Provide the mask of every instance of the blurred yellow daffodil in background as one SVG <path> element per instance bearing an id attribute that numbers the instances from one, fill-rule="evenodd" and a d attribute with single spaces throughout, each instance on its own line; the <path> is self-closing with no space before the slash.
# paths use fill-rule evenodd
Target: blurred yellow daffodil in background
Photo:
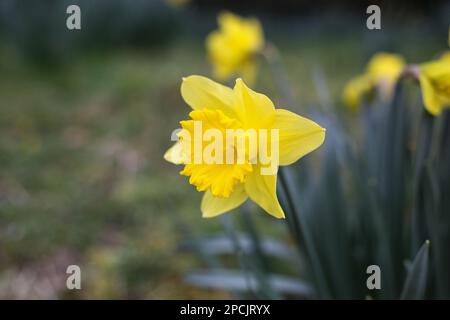
<path id="1" fill-rule="evenodd" d="M 284 109 L 276 109 L 273 103 L 268 97 L 249 88 L 242 79 L 237 79 L 234 88 L 229 88 L 204 77 L 195 75 L 182 79 L 181 92 L 184 101 L 194 110 L 189 113 L 191 119 L 179 122 L 184 130 L 190 132 L 196 121 L 200 121 L 203 128 L 213 128 L 221 132 L 231 129 L 241 129 L 247 132 L 251 129 L 258 130 L 275 130 L 278 134 L 278 160 L 277 167 L 291 164 L 320 146 L 325 138 L 325 129 L 308 119 Z M 203 217 L 213 217 L 231 210 L 239 206 L 249 198 L 271 215 L 277 218 L 284 218 L 285 214 L 278 201 L 276 193 L 277 175 L 276 171 L 269 174 L 263 174 L 262 168 L 264 164 L 247 159 L 242 163 L 235 162 L 223 164 L 215 163 L 193 163 L 186 159 L 193 159 L 191 142 L 183 143 L 183 135 L 179 134 L 180 140 L 165 153 L 164 157 L 167 161 L 177 164 L 185 164 L 184 169 L 179 173 L 190 177 L 189 182 L 197 187 L 197 191 L 204 191 L 201 207 Z M 268 140 L 268 144 L 273 144 L 274 140 Z M 206 147 L 200 142 L 204 152 Z M 258 137 L 258 141 L 261 148 L 261 141 Z M 247 146 L 247 136 L 245 136 Z"/>
<path id="2" fill-rule="evenodd" d="M 450 53 L 445 53 L 440 59 L 422 64 L 420 67 L 419 79 L 422 92 L 424 106 L 428 112 L 435 116 L 439 115 L 446 108 L 450 108 Z"/>
<path id="3" fill-rule="evenodd" d="M 367 75 L 361 75 L 356 77 L 355 77 L 348 82 L 345 87 L 343 93 L 343 101 L 349 108 L 353 109 L 357 109 L 361 102 L 362 97 L 370 91 L 372 87 L 372 83 Z"/>
<path id="4" fill-rule="evenodd" d="M 226 81 L 236 75 L 242 76 L 247 83 L 254 83 L 256 76 L 256 54 L 264 47 L 264 38 L 262 28 L 260 22 L 255 18 L 243 18 L 228 12 L 224 12 L 219 15 L 218 19 L 219 29 L 209 34 L 206 40 L 207 53 L 213 69 L 213 76 L 220 81 Z"/>
<path id="5" fill-rule="evenodd" d="M 374 55 L 369 62 L 366 68 L 366 72 L 350 80 L 345 87 L 343 93 L 343 101 L 348 107 L 354 109 L 358 108 L 362 101 L 363 97 L 376 90 L 381 96 L 382 100 L 387 100 L 391 97 L 396 81 L 403 70 L 405 66 L 405 61 L 400 55 L 396 54 L 382 52 Z"/>

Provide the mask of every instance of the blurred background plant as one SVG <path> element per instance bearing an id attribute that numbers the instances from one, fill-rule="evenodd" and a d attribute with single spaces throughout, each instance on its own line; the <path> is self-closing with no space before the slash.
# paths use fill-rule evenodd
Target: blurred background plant
<path id="1" fill-rule="evenodd" d="M 226 298 L 230 297 L 295 298 L 396 298 L 403 297 L 449 298 L 449 290 L 449 214 L 449 151 L 442 146 L 450 140 L 448 113 L 433 119 L 423 111 L 417 85 L 406 79 L 395 89 L 394 108 L 376 100 L 354 112 L 341 107 L 341 94 L 346 81 L 362 72 L 368 59 L 378 50 L 401 53 L 410 64 L 429 60 L 446 48 L 450 9 L 444 0 L 433 3 L 382 2 L 382 31 L 370 31 L 365 28 L 365 2 L 257 1 L 247 1 L 233 5 L 225 1 L 29 1 L 5 0 L 0 3 L 0 261 L 0 298 Z M 290 98 L 279 92 L 269 65 L 263 63 L 255 89 L 263 88 L 276 104 L 312 118 L 328 129 L 325 146 L 283 174 L 280 185 L 289 191 L 290 198 L 280 197 L 289 212 L 287 221 L 274 221 L 251 205 L 216 220 L 200 219 L 199 197 L 170 164 L 165 163 L 161 155 L 170 144 L 169 133 L 188 112 L 178 92 L 181 76 L 211 73 L 205 58 L 204 37 L 216 27 L 216 14 L 224 9 L 260 17 L 267 39 L 278 45 L 289 81 Z M 65 287 L 65 268 L 71 263 L 82 266 L 82 291 L 68 291 Z M 67 4 L 79 4 L 82 11 L 82 31 L 68 31 L 65 26 Z M 378 263 L 382 272 L 382 291 L 366 290 L 366 266 Z"/>

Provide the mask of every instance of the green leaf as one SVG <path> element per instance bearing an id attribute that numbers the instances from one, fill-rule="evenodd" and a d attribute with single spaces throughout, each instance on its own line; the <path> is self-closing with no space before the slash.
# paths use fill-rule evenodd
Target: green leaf
<path id="1" fill-rule="evenodd" d="M 422 246 L 414 259 L 412 264 L 409 269 L 407 277 L 402 291 L 401 298 L 403 300 L 419 300 L 425 298 L 425 293 L 427 284 L 429 263 L 429 248 L 430 242 L 427 240 Z"/>
<path id="2" fill-rule="evenodd" d="M 185 281 L 190 284 L 200 287 L 211 289 L 229 290 L 249 292 L 254 292 L 259 290 L 260 283 L 253 274 L 247 274 L 241 271 L 214 269 L 216 270 L 204 271 L 195 271 L 190 273 L 185 276 Z M 313 291 L 309 285 L 294 278 L 273 274 L 267 277 L 272 288 L 280 294 L 293 295 L 304 297 L 310 297 Z"/>
<path id="3" fill-rule="evenodd" d="M 197 240 L 199 248 L 206 254 L 212 255 L 231 254 L 235 254 L 235 248 L 231 239 L 225 235 L 218 235 L 216 236 L 204 237 Z M 261 239 L 261 248 L 264 254 L 272 257 L 277 258 L 301 265 L 299 254 L 286 245 L 279 241 L 271 238 Z M 253 246 L 251 238 L 243 234 L 237 234 L 237 240 L 241 249 L 245 253 L 251 253 L 253 250 Z M 186 241 L 179 245 L 179 250 L 190 250 L 194 249 L 194 243 L 191 241 Z"/>

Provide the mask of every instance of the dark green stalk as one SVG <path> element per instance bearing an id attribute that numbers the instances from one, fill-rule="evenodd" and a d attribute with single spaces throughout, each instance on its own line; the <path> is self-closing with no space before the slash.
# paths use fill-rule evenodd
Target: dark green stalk
<path id="1" fill-rule="evenodd" d="M 426 217 L 426 189 L 424 188 L 425 174 L 426 173 L 425 168 L 429 152 L 432 136 L 432 130 L 434 118 L 423 108 L 418 140 L 415 161 L 414 188 L 414 204 L 412 216 L 412 239 L 411 254 L 412 256 L 417 252 L 424 241 L 428 239 L 428 220 Z"/>
<path id="2" fill-rule="evenodd" d="M 247 286 L 252 293 L 257 297 L 264 299 L 275 299 L 279 298 L 278 294 L 272 290 L 270 284 L 267 280 L 269 279 L 263 275 L 257 266 L 253 265 L 248 257 L 242 248 L 237 235 L 234 224 L 229 216 L 221 216 L 226 231 L 232 242 L 234 247 L 237 254 L 240 267 L 244 274 L 247 282 Z M 253 291 L 249 276 L 249 275 L 254 274 L 256 279 L 259 284 L 257 288 L 256 287 L 257 291 Z"/>
<path id="3" fill-rule="evenodd" d="M 250 236 L 252 243 L 252 249 L 257 261 L 259 267 L 262 273 L 266 274 L 270 272 L 271 268 L 270 267 L 270 262 L 264 253 L 262 246 L 261 247 L 262 242 L 257 230 L 255 223 L 247 206 L 243 205 L 240 215 L 242 219 L 242 223 L 244 228 Z"/>
<path id="4" fill-rule="evenodd" d="M 293 187 L 290 183 L 284 168 L 279 169 L 280 188 L 282 192 L 281 198 L 286 200 L 284 208 L 287 216 L 288 225 L 296 241 L 301 254 L 301 250 L 304 245 L 307 256 L 311 259 L 312 272 L 321 298 L 332 298 L 321 266 L 319 257 L 315 248 L 313 238 L 305 224 L 304 217 L 300 219 L 300 213 L 294 199 Z M 288 103 L 291 107 L 298 106 L 294 98 L 287 75 L 278 50 L 275 46 L 269 43 L 261 53 L 267 62 L 271 69 L 272 74 L 281 95 Z"/>
<path id="5" fill-rule="evenodd" d="M 392 291 L 399 294 L 404 271 L 402 263 L 403 261 L 403 225 L 405 202 L 405 181 L 407 166 L 405 155 L 406 151 L 406 122 L 407 111 L 403 102 L 403 85 L 400 80 L 396 86 L 394 96 L 386 111 L 386 122 L 387 126 L 385 130 L 384 143 L 385 147 L 382 155 L 383 165 L 380 172 L 381 184 L 379 189 L 381 198 L 385 222 L 385 226 L 388 233 L 389 240 L 390 245 L 385 248 L 389 254 L 390 258 L 388 262 L 390 270 L 389 274 L 393 277 L 389 283 L 392 287 Z"/>
<path id="6" fill-rule="evenodd" d="M 267 43 L 265 47 L 261 52 L 261 54 L 268 63 L 271 70 L 272 75 L 278 90 L 280 93 L 282 98 L 285 99 L 288 104 L 291 108 L 298 107 L 298 104 L 295 100 L 293 92 L 283 62 L 282 64 L 281 56 L 277 48 L 272 43 Z"/>
<path id="7" fill-rule="evenodd" d="M 327 299 L 332 298 L 329 292 L 328 286 L 326 283 L 323 270 L 320 263 L 320 260 L 314 245 L 313 239 L 304 221 L 300 216 L 300 213 L 295 203 L 293 194 L 292 193 L 292 186 L 289 184 L 287 175 L 284 168 L 279 168 L 279 176 L 283 193 L 285 197 L 287 210 L 285 210 L 287 217 L 288 224 L 290 224 L 295 232 L 296 239 L 298 244 L 303 244 L 307 255 L 311 261 L 312 272 L 319 291 L 319 297 Z"/>

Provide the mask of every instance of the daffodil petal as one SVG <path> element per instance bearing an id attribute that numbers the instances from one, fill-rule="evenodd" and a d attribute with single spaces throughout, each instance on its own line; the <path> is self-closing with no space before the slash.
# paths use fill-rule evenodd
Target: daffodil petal
<path id="1" fill-rule="evenodd" d="M 444 108 L 450 107 L 450 61 L 445 58 L 441 58 L 441 59 L 421 65 L 419 79 L 422 91 L 423 99 L 425 107 L 432 115 L 439 115 Z"/>
<path id="2" fill-rule="evenodd" d="M 242 24 L 244 24 L 244 20 L 240 17 L 228 11 L 222 11 L 218 16 L 218 23 L 220 27 L 224 32 L 231 33 L 235 32 L 237 30 L 241 30 L 242 28 Z"/>
<path id="3" fill-rule="evenodd" d="M 431 84 L 429 79 L 425 76 L 421 74 L 419 78 L 422 93 L 424 106 L 425 106 L 426 110 L 435 116 L 439 115 L 441 112 L 441 104 L 439 98 Z"/>
<path id="4" fill-rule="evenodd" d="M 174 164 L 182 164 L 183 162 L 182 145 L 180 142 L 176 142 L 173 146 L 168 149 L 164 155 L 164 158 L 165 160 Z"/>
<path id="5" fill-rule="evenodd" d="M 252 18 L 243 18 L 226 11 L 219 14 L 218 21 L 220 28 L 221 32 L 225 35 L 234 39 L 234 44 L 238 50 L 244 47 L 247 51 L 251 52 L 259 50 L 264 44 L 264 37 L 262 27 L 258 19 Z"/>
<path id="6" fill-rule="evenodd" d="M 371 90 L 372 82 L 368 75 L 364 75 L 355 77 L 348 82 L 344 88 L 342 98 L 345 105 L 354 110 L 355 110 L 360 106 L 362 98 Z"/>
<path id="7" fill-rule="evenodd" d="M 383 80 L 387 80 L 389 82 L 393 84 L 396 80 L 404 68 L 406 63 L 401 55 L 391 53 L 381 52 L 374 55 L 370 60 L 367 66 L 367 74 L 377 83 Z"/>
<path id="8" fill-rule="evenodd" d="M 234 104 L 233 90 L 230 88 L 222 85 L 205 77 L 195 75 L 184 78 L 181 87 L 181 94 L 185 102 L 194 110 L 209 109 L 215 110 L 218 109 L 228 116 L 232 117 L 235 115 L 233 106 Z"/>
<path id="9" fill-rule="evenodd" d="M 271 215 L 277 218 L 284 218 L 285 216 L 284 212 L 279 203 L 277 198 L 276 191 L 277 175 L 261 175 L 260 166 L 255 164 L 253 172 L 249 173 L 245 182 L 245 190 L 249 197 L 253 201 Z"/>
<path id="10" fill-rule="evenodd" d="M 247 128 L 264 128 L 269 123 L 273 121 L 275 113 L 275 108 L 273 102 L 265 95 L 254 91 L 248 87 L 246 85 L 242 79 L 238 78 L 235 85 L 234 90 L 236 98 L 237 109 L 241 120 Z"/>
<path id="11" fill-rule="evenodd" d="M 236 60 L 235 55 L 229 46 L 226 40 L 222 34 L 217 31 L 215 31 L 208 35 L 206 41 L 206 45 L 208 53 L 208 58 L 212 64 L 213 74 L 215 78 L 221 81 L 227 80 L 235 73 L 237 64 Z"/>
<path id="12" fill-rule="evenodd" d="M 274 120 L 273 128 L 279 129 L 279 161 L 280 165 L 288 165 L 293 163 L 300 158 L 318 148 L 323 142 L 325 138 L 325 129 L 323 128 L 313 121 L 303 117 L 284 109 L 276 109 L 275 122 Z"/>
<path id="13" fill-rule="evenodd" d="M 211 218 L 227 212 L 239 206 L 246 201 L 248 197 L 244 190 L 244 188 L 241 184 L 240 186 L 238 186 L 228 198 L 217 197 L 213 196 L 210 190 L 208 190 L 204 193 L 201 204 L 201 208 L 202 214 L 204 218 Z"/>

